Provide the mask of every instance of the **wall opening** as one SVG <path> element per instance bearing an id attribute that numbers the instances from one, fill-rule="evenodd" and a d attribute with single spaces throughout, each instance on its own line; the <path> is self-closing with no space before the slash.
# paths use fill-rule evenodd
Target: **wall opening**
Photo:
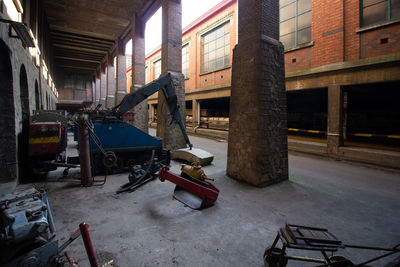
<path id="1" fill-rule="evenodd" d="M 15 113 L 13 91 L 13 84 L 12 67 L 10 59 L 9 50 L 2 40 L 0 40 L 0 127 L 2 128 L 0 131 L 0 182 L 7 182 L 13 180 L 17 177 L 16 164 L 16 147 L 15 124 Z"/>
<path id="2" fill-rule="evenodd" d="M 40 96 L 39 92 L 38 83 L 36 79 L 35 81 L 35 96 L 36 110 L 40 109 Z"/>
<path id="3" fill-rule="evenodd" d="M 28 139 L 29 125 L 29 117 L 30 113 L 29 102 L 29 92 L 27 76 L 26 70 L 23 64 L 20 69 L 19 81 L 20 89 L 20 102 L 22 118 L 18 136 L 18 158 L 19 180 L 20 182 L 24 182 L 28 181 L 29 171 L 28 149 L 29 145 Z"/>

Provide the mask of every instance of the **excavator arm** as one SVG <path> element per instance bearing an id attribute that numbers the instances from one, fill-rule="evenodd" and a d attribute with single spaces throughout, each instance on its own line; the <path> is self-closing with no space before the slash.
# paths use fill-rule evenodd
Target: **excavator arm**
<path id="1" fill-rule="evenodd" d="M 172 116 L 172 120 L 171 123 L 174 122 L 178 123 L 186 142 L 190 149 L 192 148 L 192 145 L 187 134 L 181 115 L 179 106 L 177 101 L 177 97 L 174 85 L 173 84 L 170 73 L 166 73 L 168 74 L 164 75 L 150 83 L 145 85 L 139 89 L 132 93 L 128 94 L 122 99 L 121 103 L 113 108 L 112 111 L 116 116 L 121 117 L 130 110 L 146 99 L 150 96 L 159 91 L 160 91 L 164 97 L 167 104 L 168 110 Z"/>

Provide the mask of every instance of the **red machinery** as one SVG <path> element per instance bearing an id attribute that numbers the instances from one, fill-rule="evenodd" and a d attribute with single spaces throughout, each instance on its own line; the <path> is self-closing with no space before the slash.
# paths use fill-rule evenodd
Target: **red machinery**
<path id="1" fill-rule="evenodd" d="M 170 172 L 168 167 L 162 167 L 159 171 L 158 177 L 162 182 L 166 180 L 170 181 L 176 185 L 174 193 L 174 198 L 193 209 L 202 209 L 210 206 L 214 204 L 217 199 L 219 194 L 219 190 L 214 186 L 211 183 L 199 180 L 187 175 L 183 171 L 182 176 Z"/>
<path id="2" fill-rule="evenodd" d="M 35 170 L 41 172 L 46 172 L 54 170 L 58 167 L 63 166 L 69 168 L 74 166 L 65 166 L 66 158 L 67 136 L 67 126 L 68 120 L 65 111 L 36 111 L 35 115 L 31 116 L 29 127 L 29 159 L 30 171 Z"/>
<path id="3" fill-rule="evenodd" d="M 38 160 L 42 161 L 51 160 L 62 161 L 65 157 L 64 153 L 66 148 L 67 143 L 66 134 L 66 130 L 60 122 L 36 122 L 30 124 L 29 129 L 29 156 L 34 157 Z"/>

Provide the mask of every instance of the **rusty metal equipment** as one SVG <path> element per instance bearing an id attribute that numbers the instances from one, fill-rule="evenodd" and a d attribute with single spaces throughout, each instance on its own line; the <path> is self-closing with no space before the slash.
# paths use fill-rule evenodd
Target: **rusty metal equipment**
<path id="1" fill-rule="evenodd" d="M 180 176 L 169 171 L 169 167 L 162 167 L 160 170 L 158 175 L 160 180 L 163 181 L 167 180 L 177 185 L 176 186 L 174 192 L 174 198 L 193 209 L 197 209 L 199 210 L 213 205 L 217 199 L 219 194 L 219 190 L 213 185 L 200 179 L 193 178 L 184 172 Z M 203 172 L 202 178 L 206 177 Z M 197 171 L 197 174 L 201 173 Z"/>
<path id="2" fill-rule="evenodd" d="M 89 186 L 93 184 L 93 179 L 91 171 L 90 155 L 89 144 L 89 133 L 88 128 L 86 124 L 86 119 L 83 114 L 82 114 L 78 117 L 77 122 L 79 125 L 78 134 L 79 154 L 80 164 L 81 184 L 84 186 Z"/>
<path id="3" fill-rule="evenodd" d="M 321 228 L 290 224 L 286 224 L 284 228 L 280 228 L 272 245 L 265 250 L 264 255 L 264 265 L 267 267 L 282 267 L 286 266 L 289 260 L 318 263 L 318 267 L 326 266 L 333 267 L 367 266 L 367 264 L 394 254 L 400 252 L 400 243 L 392 248 L 373 247 L 369 246 L 344 244 L 331 233 L 327 229 Z M 381 251 L 385 251 L 386 253 L 376 257 L 367 260 L 359 264 L 355 264 L 348 259 L 338 255 L 333 255 L 340 249 L 344 249 L 346 248 L 350 248 Z M 287 248 L 299 250 L 309 250 L 320 251 L 324 258 L 312 258 L 300 256 L 291 256 L 286 254 Z M 399 263 L 390 262 L 384 267 L 390 267 L 399 266 Z M 279 240 L 282 244 L 281 248 L 277 246 Z M 327 253 L 330 253 L 334 256 L 329 257 Z"/>

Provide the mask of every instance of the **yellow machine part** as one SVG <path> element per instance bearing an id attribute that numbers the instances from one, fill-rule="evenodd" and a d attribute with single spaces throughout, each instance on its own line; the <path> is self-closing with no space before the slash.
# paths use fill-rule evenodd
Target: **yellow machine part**
<path id="1" fill-rule="evenodd" d="M 192 165 L 188 165 L 184 164 L 181 168 L 181 171 L 194 178 L 202 181 L 209 180 L 214 181 L 214 179 L 207 176 L 201 168 L 201 165 L 197 164 Z"/>

